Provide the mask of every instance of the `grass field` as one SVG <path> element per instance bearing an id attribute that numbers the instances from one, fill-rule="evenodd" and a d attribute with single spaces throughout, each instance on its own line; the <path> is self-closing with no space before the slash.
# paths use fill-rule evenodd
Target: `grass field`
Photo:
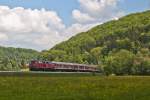
<path id="1" fill-rule="evenodd" d="M 79 75 L 73 74 L 60 74 L 54 75 L 56 74 L 44 75 L 34 75 L 30 74 L 32 75 L 0 75 L 0 100 L 150 100 L 150 77 L 116 77 L 92 76 L 91 74 L 87 75 L 77 74 Z"/>

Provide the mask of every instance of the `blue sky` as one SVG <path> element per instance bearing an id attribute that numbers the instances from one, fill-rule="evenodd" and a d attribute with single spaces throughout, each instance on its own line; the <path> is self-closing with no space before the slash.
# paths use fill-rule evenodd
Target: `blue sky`
<path id="1" fill-rule="evenodd" d="M 33 49 L 40 50 L 48 49 L 63 41 L 64 41 L 77 34 L 78 33 L 86 31 L 97 25 L 113 19 L 117 19 L 128 14 L 138 12 L 144 11 L 150 9 L 150 0 L 0 0 L 0 22 L 1 20 L 0 27 L 0 46 L 18 47 L 25 48 L 29 48 Z"/>
<path id="2" fill-rule="evenodd" d="M 66 24 L 70 24 L 71 19 L 70 15 L 72 11 L 74 8 L 78 8 L 79 4 L 78 4 L 77 0 L 0 0 L 0 5 L 6 5 L 12 8 L 15 7 L 21 7 L 34 9 L 38 9 L 45 8 L 47 10 L 53 10 L 57 12 L 64 21 Z"/>
<path id="3" fill-rule="evenodd" d="M 63 20 L 65 24 L 70 25 L 72 21 L 71 17 L 71 13 L 73 9 L 79 8 L 79 4 L 77 0 L 0 0 L 0 5 L 5 5 L 11 7 L 11 8 L 16 7 L 21 7 L 34 9 L 38 9 L 45 8 L 47 10 L 52 10 L 56 11 Z M 120 10 L 122 10 L 127 14 L 131 13 L 138 12 L 150 9 L 150 0 L 124 0 L 118 4 Z"/>

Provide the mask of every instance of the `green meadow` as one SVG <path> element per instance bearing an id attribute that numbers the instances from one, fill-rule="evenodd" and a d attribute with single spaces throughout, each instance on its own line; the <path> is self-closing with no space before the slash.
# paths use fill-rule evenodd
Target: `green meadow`
<path id="1" fill-rule="evenodd" d="M 22 75 L 0 75 L 0 100 L 150 100 L 150 77 L 146 76 L 145 77 L 139 76 L 120 76 L 122 77 L 116 76 L 111 76 L 107 77 L 98 75 L 93 76 L 92 74 L 56 74 L 34 75 L 30 74 L 26 75 L 20 74 Z"/>

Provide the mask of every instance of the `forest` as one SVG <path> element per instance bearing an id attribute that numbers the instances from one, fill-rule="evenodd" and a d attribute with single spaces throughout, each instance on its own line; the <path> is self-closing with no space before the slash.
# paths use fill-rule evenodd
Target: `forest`
<path id="1" fill-rule="evenodd" d="M 86 32 L 79 33 L 68 40 L 58 44 L 49 50 L 46 50 L 42 51 L 42 59 L 51 61 L 70 62 L 74 63 L 91 64 L 98 65 L 101 71 L 107 75 L 113 74 L 118 75 L 150 75 L 150 11 L 144 11 L 146 12 L 137 13 L 128 15 L 117 20 L 113 20 L 102 24 L 97 26 Z"/>
<path id="2" fill-rule="evenodd" d="M 86 32 L 79 33 L 68 40 L 56 45 L 52 48 L 48 50 L 44 50 L 40 52 L 36 51 L 37 50 L 19 48 L 7 47 L 0 47 L 0 70 L 7 71 L 19 70 L 27 68 L 29 63 L 32 59 L 36 59 L 52 61 L 67 62 L 85 64 L 98 65 L 98 66 L 102 73 L 106 74 L 104 75 L 109 75 L 113 74 L 118 75 L 150 75 L 150 11 L 146 11 L 144 12 L 127 15 L 117 20 L 113 20 L 102 24 L 95 27 Z"/>
<path id="3" fill-rule="evenodd" d="M 18 71 L 22 69 L 26 69 L 28 66 L 27 64 L 31 61 L 29 60 L 36 59 L 39 57 L 39 52 L 35 51 L 36 50 L 26 49 L 21 48 L 5 47 L 0 47 L 0 70 L 3 71 Z"/>

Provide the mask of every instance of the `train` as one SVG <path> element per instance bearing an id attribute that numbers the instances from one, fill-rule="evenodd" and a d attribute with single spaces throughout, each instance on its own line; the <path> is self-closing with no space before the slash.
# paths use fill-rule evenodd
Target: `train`
<path id="1" fill-rule="evenodd" d="M 60 62 L 56 62 L 44 61 L 32 60 L 29 65 L 30 72 L 31 71 L 54 71 L 69 72 L 98 72 L 100 71 L 96 65 L 88 65 L 84 64 L 70 63 Z"/>

